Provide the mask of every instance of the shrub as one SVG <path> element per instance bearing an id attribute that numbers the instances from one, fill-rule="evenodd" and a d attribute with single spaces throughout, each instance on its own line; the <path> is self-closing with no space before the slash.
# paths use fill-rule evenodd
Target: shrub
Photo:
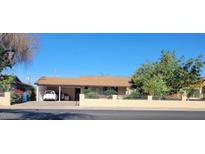
<path id="1" fill-rule="evenodd" d="M 116 90 L 112 88 L 108 88 L 104 93 L 107 95 L 116 95 L 117 93 L 117 91 Z"/>
<path id="2" fill-rule="evenodd" d="M 35 88 L 31 89 L 30 96 L 30 101 L 35 101 L 36 99 L 35 89 L 33 89 Z"/>
<path id="3" fill-rule="evenodd" d="M 199 90 L 191 87 L 188 87 L 183 89 L 182 88 L 181 93 L 186 96 L 188 97 L 186 98 L 194 97 L 199 98 L 200 97 L 200 93 Z"/>
<path id="4" fill-rule="evenodd" d="M 12 92 L 11 95 L 11 104 L 15 104 L 22 103 L 22 95 L 21 94 Z"/>
<path id="5" fill-rule="evenodd" d="M 96 99 L 99 98 L 96 94 L 96 93 L 93 89 L 89 88 L 88 89 L 84 89 L 83 93 L 84 93 L 86 98 Z"/>
<path id="6" fill-rule="evenodd" d="M 131 92 L 128 96 L 124 97 L 124 99 L 135 99 L 140 97 L 140 92 L 137 90 L 135 90 Z"/>
<path id="7" fill-rule="evenodd" d="M 0 93 L 4 93 L 4 88 L 2 84 L 0 82 Z"/>
<path id="8" fill-rule="evenodd" d="M 104 93 L 106 93 L 104 94 L 108 96 L 108 98 L 112 98 L 112 95 L 117 95 L 117 91 L 116 90 L 112 88 L 108 88 Z"/>
<path id="9" fill-rule="evenodd" d="M 99 98 L 96 94 L 95 92 L 91 92 L 84 95 L 88 98 L 94 99 L 98 99 Z"/>
<path id="10" fill-rule="evenodd" d="M 86 88 L 88 89 L 84 89 L 83 92 L 85 94 L 89 94 L 87 93 L 95 92 L 90 88 Z"/>

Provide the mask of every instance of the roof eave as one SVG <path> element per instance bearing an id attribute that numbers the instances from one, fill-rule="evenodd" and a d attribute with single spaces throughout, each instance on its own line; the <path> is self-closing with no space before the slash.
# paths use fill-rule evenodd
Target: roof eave
<path id="1" fill-rule="evenodd" d="M 131 85 L 88 85 L 74 84 L 53 84 L 39 83 L 35 83 L 35 85 L 40 86 L 70 86 L 85 87 L 126 87 L 124 88 L 128 87 L 131 87 Z"/>

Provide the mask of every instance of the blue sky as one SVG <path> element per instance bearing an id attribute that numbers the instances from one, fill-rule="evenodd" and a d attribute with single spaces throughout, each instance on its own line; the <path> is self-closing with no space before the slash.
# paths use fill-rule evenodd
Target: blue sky
<path id="1" fill-rule="evenodd" d="M 205 55 L 205 34 L 39 34 L 40 40 L 40 46 L 32 62 L 27 65 L 20 64 L 16 66 L 11 70 L 5 72 L 17 74 L 22 81 L 26 82 L 29 75 L 32 83 L 42 76 L 74 77 L 77 77 L 81 75 L 101 75 L 124 76 L 129 76 L 143 63 L 158 59 L 162 50 L 167 50 L 171 51 L 175 50 L 178 56 L 184 55 L 186 58 L 195 57 L 200 54 Z M 205 75 L 205 71 L 203 71 L 202 75 Z"/>

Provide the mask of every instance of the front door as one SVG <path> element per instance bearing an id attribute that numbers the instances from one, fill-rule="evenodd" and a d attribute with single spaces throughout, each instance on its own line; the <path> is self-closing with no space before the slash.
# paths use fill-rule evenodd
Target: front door
<path id="1" fill-rule="evenodd" d="M 79 95 L 80 97 L 81 89 L 80 88 L 76 88 L 75 91 L 75 101 L 79 101 Z"/>

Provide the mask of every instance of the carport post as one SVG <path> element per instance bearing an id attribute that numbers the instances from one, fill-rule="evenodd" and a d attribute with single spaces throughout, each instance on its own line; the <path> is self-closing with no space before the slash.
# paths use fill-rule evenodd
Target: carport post
<path id="1" fill-rule="evenodd" d="M 59 86 L 59 103 L 61 100 L 61 86 Z"/>
<path id="2" fill-rule="evenodd" d="M 39 99 L 39 86 L 37 86 L 36 91 L 36 100 L 38 103 Z"/>

